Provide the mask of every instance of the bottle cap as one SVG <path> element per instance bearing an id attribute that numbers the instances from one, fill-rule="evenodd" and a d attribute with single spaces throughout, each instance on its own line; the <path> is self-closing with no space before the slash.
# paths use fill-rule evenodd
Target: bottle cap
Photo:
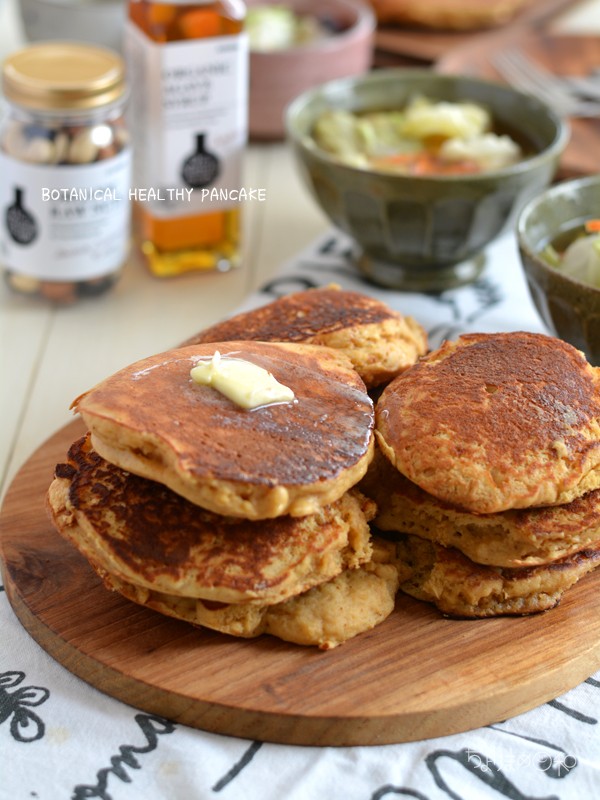
<path id="1" fill-rule="evenodd" d="M 122 97 L 125 91 L 125 68 L 123 59 L 110 49 L 71 42 L 58 42 L 54 41 L 31 45 L 9 56 L 4 63 L 2 73 L 2 88 L 7 101 L 32 109 L 41 110 L 87 110 L 109 105 Z"/>

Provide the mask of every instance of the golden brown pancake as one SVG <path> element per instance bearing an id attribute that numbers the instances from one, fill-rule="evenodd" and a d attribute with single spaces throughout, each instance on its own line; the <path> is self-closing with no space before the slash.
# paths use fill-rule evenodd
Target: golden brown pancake
<path id="1" fill-rule="evenodd" d="M 432 603 L 443 613 L 451 616 L 479 618 L 507 615 L 526 615 L 550 609 L 559 603 L 565 591 L 600 564 L 600 548 L 589 548 L 548 565 L 513 569 L 502 569 L 476 564 L 454 548 L 449 548 L 412 536 L 402 536 L 397 544 L 399 568 L 410 571 L 410 577 L 401 581 L 400 590 L 419 599 Z"/>
<path id="2" fill-rule="evenodd" d="M 256 309 L 238 315 L 205 329 L 186 341 L 185 345 L 236 340 L 309 343 L 331 347 L 345 353 L 369 389 L 384 383 L 410 366 L 427 351 L 427 335 L 423 328 L 412 318 L 395 311 L 382 302 L 361 293 L 341 290 L 337 285 L 290 294 Z"/>
<path id="3" fill-rule="evenodd" d="M 510 510 L 494 514 L 478 515 L 459 509 L 426 493 L 396 470 L 379 451 L 359 487 L 376 502 L 378 510 L 374 523 L 380 530 L 412 534 L 448 547 L 454 547 L 479 564 L 506 567 L 516 567 L 540 565 L 561 559 L 585 548 L 600 546 L 600 490 L 595 490 L 565 505 L 540 508 Z"/>
<path id="4" fill-rule="evenodd" d="M 487 514 L 515 508 L 564 504 L 600 486 L 600 370 L 589 365 L 582 353 L 559 339 L 540 334 L 519 332 L 498 334 L 468 334 L 444 345 L 391 382 L 384 390 L 377 403 L 377 435 L 382 451 L 400 472 L 434 497 L 476 513 Z"/>
<path id="5" fill-rule="evenodd" d="M 78 398 L 72 406 L 80 412 L 92 435 L 93 446 L 104 458 L 120 467 L 166 485 L 192 502 L 216 513 L 250 519 L 270 518 L 287 514 L 301 516 L 315 513 L 320 507 L 338 499 L 364 475 L 373 453 L 373 405 L 360 378 L 343 355 L 331 349 L 312 345 L 250 342 L 234 342 L 218 344 L 203 344 L 176 349 L 144 359 L 120 371 Z M 190 379 L 190 369 L 202 359 L 210 359 L 215 351 L 258 364 L 295 393 L 295 402 L 244 410 L 209 386 L 200 386 Z"/>
<path id="6" fill-rule="evenodd" d="M 216 515 L 189 502 L 166 487 L 125 471 L 109 463 L 92 450 L 88 435 L 71 445 L 67 463 L 58 465 L 48 493 L 48 505 L 55 526 L 90 562 L 119 579 L 156 592 L 225 603 L 271 604 L 280 602 L 331 578 L 346 568 L 356 567 L 370 559 L 371 550 L 368 520 L 374 513 L 374 504 L 355 490 L 308 517 L 298 518 L 287 517 L 255 522 Z"/>
<path id="7" fill-rule="evenodd" d="M 532 0 L 425 0 L 370 0 L 379 23 L 421 27 L 432 29 L 468 31 L 498 26 L 508 22 L 524 7 L 532 2 Z"/>
<path id="8" fill-rule="evenodd" d="M 393 612 L 399 581 L 398 570 L 394 564 L 395 548 L 390 543 L 375 540 L 372 559 L 358 568 L 349 569 L 303 593 L 275 605 L 262 606 L 245 604 L 215 604 L 198 599 L 181 597 L 151 591 L 123 581 L 98 569 L 107 587 L 117 591 L 134 602 L 180 620 L 238 637 L 251 638 L 264 634 L 270 634 L 286 641 L 302 645 L 315 645 L 324 650 L 330 649 L 377 625 Z"/>

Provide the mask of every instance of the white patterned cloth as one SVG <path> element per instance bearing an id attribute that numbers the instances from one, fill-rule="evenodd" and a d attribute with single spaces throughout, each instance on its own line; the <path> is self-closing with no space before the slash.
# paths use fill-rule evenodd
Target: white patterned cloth
<path id="1" fill-rule="evenodd" d="M 421 742 L 369 747 L 319 748 L 266 744 L 207 733 L 135 709 L 97 691 L 69 673 L 29 637 L 12 612 L 5 591 L 0 593 L 0 799 L 4 800 L 82 800 L 87 797 L 114 800 L 378 800 L 406 797 L 422 800 L 481 800 L 485 798 L 520 800 L 593 800 L 600 797 L 600 672 L 561 697 L 518 717 L 473 731 Z M 349 242 L 339 233 L 333 231 L 283 267 L 279 275 L 243 305 L 246 310 L 290 291 L 333 282 L 374 295 L 400 311 L 415 316 L 428 330 L 432 347 L 465 331 L 544 330 L 528 296 L 512 236 L 501 239 L 487 250 L 488 263 L 481 279 L 471 286 L 434 295 L 406 294 L 379 289 L 361 281 L 349 262 Z"/>

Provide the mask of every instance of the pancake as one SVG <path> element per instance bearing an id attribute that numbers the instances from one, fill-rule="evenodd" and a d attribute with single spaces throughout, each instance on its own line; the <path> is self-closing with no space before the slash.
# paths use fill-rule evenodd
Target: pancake
<path id="1" fill-rule="evenodd" d="M 531 4 L 532 0 L 458 0 L 397 0 L 370 0 L 379 23 L 387 25 L 397 25 L 435 30 L 469 31 L 499 26 L 508 22 L 526 5 Z"/>
<path id="2" fill-rule="evenodd" d="M 381 540 L 374 542 L 372 559 L 358 568 L 346 570 L 328 581 L 284 602 L 267 606 L 240 604 L 221 605 L 208 603 L 199 599 L 185 598 L 149 591 L 99 571 L 107 587 L 117 591 L 130 600 L 171 617 L 238 637 L 253 638 L 263 634 L 269 634 L 286 641 L 302 645 L 314 645 L 324 650 L 331 649 L 357 635 L 373 628 L 390 615 L 393 610 L 399 582 L 398 570 L 394 565 L 394 546 Z"/>
<path id="3" fill-rule="evenodd" d="M 600 562 L 600 548 L 589 548 L 549 565 L 512 569 L 504 569 L 478 565 L 458 551 L 412 536 L 402 536 L 397 544 L 399 568 L 410 571 L 410 576 L 401 582 L 400 589 L 407 594 L 433 604 L 446 615 L 470 618 L 480 618 L 509 615 L 528 615 L 553 608 L 560 602 L 564 593 L 581 578 L 596 568 Z"/>
<path id="4" fill-rule="evenodd" d="M 387 385 L 377 403 L 377 437 L 383 452 L 398 470 L 424 490 L 442 500 L 475 513 L 486 514 L 517 508 L 564 504 L 600 486 L 600 370 L 589 365 L 582 353 L 559 339 L 540 334 L 519 332 L 498 334 L 468 334 L 445 344 Z"/>
<path id="5" fill-rule="evenodd" d="M 311 516 L 300 518 L 284 517 L 273 520 L 253 522 L 219 516 L 198 507 L 163 486 L 127 472 L 107 462 L 92 449 L 89 435 L 77 441 L 70 448 L 67 463 L 57 465 L 48 493 L 48 505 L 54 525 L 90 562 L 119 579 L 147 589 L 172 595 L 225 603 L 271 604 L 280 602 L 331 578 L 347 568 L 356 567 L 370 559 L 371 550 L 368 520 L 374 513 L 374 505 L 357 492 L 349 493 Z"/>
<path id="6" fill-rule="evenodd" d="M 304 516 L 339 498 L 362 478 L 373 455 L 374 408 L 363 383 L 344 356 L 328 348 L 302 344 L 232 342 L 224 345 L 202 344 L 173 350 L 144 359 L 118 372 L 75 400 L 72 407 L 80 413 L 91 432 L 94 449 L 110 462 L 149 479 L 162 483 L 192 502 L 218 514 L 251 519 L 271 518 L 283 515 Z M 190 379 L 190 369 L 202 359 L 210 359 L 218 348 L 222 356 L 247 360 L 271 372 L 278 381 L 294 391 L 294 403 L 283 403 L 245 410 L 209 386 L 200 386 Z"/>
<path id="7" fill-rule="evenodd" d="M 411 365 L 427 351 L 427 334 L 413 318 L 401 314 L 376 299 L 360 293 L 341 290 L 339 286 L 332 285 L 324 288 L 312 289 L 287 295 L 256 309 L 238 315 L 205 329 L 186 341 L 184 345 L 239 340 L 308 343 L 331 347 L 342 352 L 348 357 L 369 389 L 388 381 Z"/>
<path id="8" fill-rule="evenodd" d="M 594 490 L 566 505 L 541 508 L 510 510 L 494 514 L 478 515 L 457 508 L 428 494 L 404 477 L 378 452 L 359 488 L 375 501 L 378 511 L 374 523 L 381 531 L 394 531 L 414 535 L 458 550 L 478 564 L 506 567 L 519 567 L 545 564 L 561 559 L 585 548 L 600 546 L 600 490 Z"/>

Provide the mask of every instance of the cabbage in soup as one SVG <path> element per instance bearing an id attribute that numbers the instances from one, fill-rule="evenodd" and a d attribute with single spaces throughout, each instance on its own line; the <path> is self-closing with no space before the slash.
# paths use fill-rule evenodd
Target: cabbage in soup
<path id="1" fill-rule="evenodd" d="M 516 163 L 524 158 L 524 150 L 510 134 L 495 130 L 491 114 L 484 106 L 470 102 L 434 102 L 424 97 L 416 97 L 402 110 L 387 110 L 359 113 L 342 110 L 328 110 L 317 119 L 312 134 L 317 145 L 341 162 L 355 167 L 395 174 L 424 176 L 474 174 L 499 170 Z"/>

